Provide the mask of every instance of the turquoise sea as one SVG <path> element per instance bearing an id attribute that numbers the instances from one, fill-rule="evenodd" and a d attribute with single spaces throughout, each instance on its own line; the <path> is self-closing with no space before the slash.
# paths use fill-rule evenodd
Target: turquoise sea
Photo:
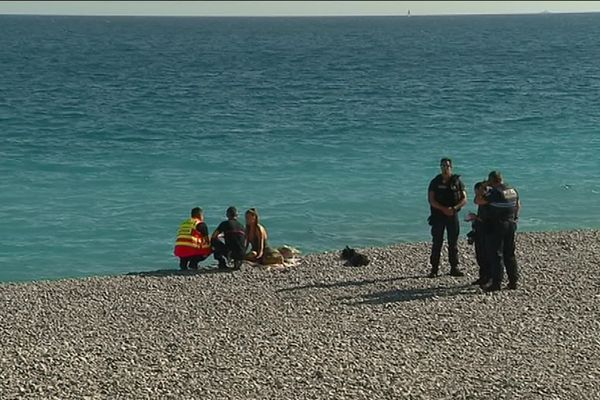
<path id="1" fill-rule="evenodd" d="M 427 187 L 443 156 L 451 156 L 472 200 L 472 186 L 492 169 L 500 169 L 508 182 L 519 188 L 523 204 L 520 231 L 600 228 L 600 14 L 427 17 L 246 18 L 75 17 L 0 16 L 0 282 L 118 274 L 178 267 L 171 251 L 177 227 L 194 206 L 204 207 L 211 231 L 223 219 L 226 207 L 258 208 L 274 245 L 289 243 L 306 253 L 411 241 L 429 241 Z M 463 223 L 461 235 L 464 239 L 470 225 Z"/>

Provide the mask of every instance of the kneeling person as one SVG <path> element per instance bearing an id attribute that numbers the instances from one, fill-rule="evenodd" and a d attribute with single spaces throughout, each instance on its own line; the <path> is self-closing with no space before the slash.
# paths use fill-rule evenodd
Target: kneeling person
<path id="1" fill-rule="evenodd" d="M 211 244 L 214 251 L 214 257 L 218 262 L 219 269 L 226 269 L 228 259 L 234 259 L 234 268 L 237 269 L 240 267 L 245 254 L 245 235 L 244 228 L 237 219 L 237 209 L 231 205 L 226 211 L 227 220 L 222 222 L 213 233 L 211 237 Z"/>
<path id="2" fill-rule="evenodd" d="M 208 228 L 206 224 L 203 220 L 203 212 L 201 208 L 196 207 L 191 210 L 191 218 L 186 220 L 181 223 L 178 231 L 174 251 L 174 255 L 179 257 L 180 261 L 179 265 L 181 270 L 185 270 L 189 268 L 194 269 L 198 269 L 198 263 L 206 259 L 212 252 L 208 235 Z"/>

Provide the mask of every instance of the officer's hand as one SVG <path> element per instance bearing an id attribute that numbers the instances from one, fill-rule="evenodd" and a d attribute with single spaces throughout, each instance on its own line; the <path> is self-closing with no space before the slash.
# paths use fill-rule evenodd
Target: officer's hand
<path id="1" fill-rule="evenodd" d="M 477 215 L 471 212 L 469 212 L 465 218 L 466 223 L 467 222 L 471 222 L 477 219 Z"/>

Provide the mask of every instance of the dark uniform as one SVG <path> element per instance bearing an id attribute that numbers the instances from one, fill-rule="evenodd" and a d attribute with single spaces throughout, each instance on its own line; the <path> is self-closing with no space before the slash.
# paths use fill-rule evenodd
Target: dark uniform
<path id="1" fill-rule="evenodd" d="M 486 215 L 484 220 L 485 244 L 489 265 L 489 272 L 492 283 L 488 290 L 492 291 L 499 290 L 502 282 L 504 270 L 502 263 L 505 266 L 510 288 L 516 288 L 518 279 L 518 271 L 515 253 L 515 239 L 517 211 L 519 196 L 516 190 L 502 183 L 491 188 L 484 196 L 488 203 L 486 210 Z"/>
<path id="2" fill-rule="evenodd" d="M 478 278 L 473 284 L 484 284 L 488 282 L 490 278 L 490 274 L 488 264 L 489 263 L 485 246 L 485 233 L 484 220 L 486 219 L 488 211 L 488 205 L 479 205 L 477 211 L 477 218 L 472 221 L 472 231 L 468 234 L 470 243 L 474 244 L 474 247 L 476 259 L 479 269 Z M 480 188 L 485 182 L 480 182 L 475 185 L 475 196 Z"/>
<path id="3" fill-rule="evenodd" d="M 217 231 L 224 234 L 224 243 L 217 238 L 213 238 L 211 242 L 214 252 L 214 257 L 218 262 L 220 268 L 226 268 L 228 259 L 232 259 L 235 261 L 240 262 L 244 259 L 245 253 L 245 229 L 237 220 L 233 219 L 225 220 L 217 227 Z"/>
<path id="4" fill-rule="evenodd" d="M 447 230 L 448 252 L 449 261 L 451 268 L 451 274 L 462 275 L 458 268 L 459 261 L 458 256 L 458 248 L 457 244 L 460 231 L 460 224 L 458 214 L 458 210 L 451 216 L 447 216 L 441 211 L 431 206 L 431 214 L 429 218 L 429 223 L 431 226 L 432 242 L 432 247 L 430 259 L 431 269 L 431 276 L 437 274 L 439 267 L 441 250 L 443 243 L 444 230 Z M 442 174 L 439 174 L 430 182 L 428 192 L 433 192 L 435 200 L 442 205 L 446 207 L 453 207 L 457 205 L 461 202 L 463 193 L 465 189 L 459 175 L 452 175 L 447 182 L 444 182 Z"/>
<path id="5" fill-rule="evenodd" d="M 487 255 L 487 251 L 485 245 L 485 229 L 484 220 L 487 210 L 486 205 L 480 205 L 477 213 L 479 220 L 473 221 L 473 230 L 475 233 L 474 243 L 476 259 L 479 269 L 478 279 L 477 284 L 482 284 L 488 282 L 490 278 L 489 263 Z"/>

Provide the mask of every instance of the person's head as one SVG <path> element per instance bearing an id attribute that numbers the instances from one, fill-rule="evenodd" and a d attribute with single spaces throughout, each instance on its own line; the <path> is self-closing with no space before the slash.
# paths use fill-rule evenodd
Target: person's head
<path id="1" fill-rule="evenodd" d="M 443 175 L 448 175 L 448 176 L 452 174 L 452 160 L 449 158 L 443 157 L 440 161 L 440 167 Z"/>
<path id="2" fill-rule="evenodd" d="M 199 207 L 196 207 L 191 210 L 191 217 L 194 218 L 202 218 L 203 214 L 203 210 Z"/>
<path id="3" fill-rule="evenodd" d="M 476 193 L 483 190 L 489 185 L 487 180 L 477 182 L 474 186 L 474 192 Z"/>
<path id="4" fill-rule="evenodd" d="M 248 225 L 258 225 L 260 220 L 258 212 L 256 208 L 251 208 L 246 211 L 245 216 L 247 226 Z"/>
<path id="5" fill-rule="evenodd" d="M 488 177 L 488 181 L 490 185 L 494 186 L 503 183 L 503 178 L 500 172 L 501 171 L 494 170 L 489 173 Z"/>
<path id="6" fill-rule="evenodd" d="M 228 219 L 235 219 L 237 216 L 237 209 L 233 206 L 229 206 L 226 211 L 226 215 Z"/>

